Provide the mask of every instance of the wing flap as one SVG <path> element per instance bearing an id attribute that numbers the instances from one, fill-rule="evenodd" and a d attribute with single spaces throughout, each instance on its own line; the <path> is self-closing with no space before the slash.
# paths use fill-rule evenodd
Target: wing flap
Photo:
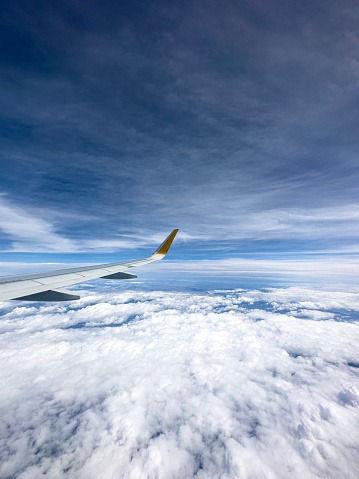
<path id="1" fill-rule="evenodd" d="M 53 276 L 46 277 L 37 279 L 36 282 L 40 283 L 41 284 L 50 286 L 53 284 L 57 284 L 60 280 L 64 284 L 70 284 L 78 282 L 83 281 L 83 277 L 82 274 L 78 273 L 74 274 L 73 273 L 69 274 L 65 274 Z"/>
<path id="2" fill-rule="evenodd" d="M 23 281 L 18 281 L 14 282 L 14 281 L 8 283 L 2 284 L 1 285 L 1 292 L 5 294 L 8 293 L 12 294 L 11 293 L 18 290 L 19 288 L 20 283 L 21 283 L 21 287 L 25 290 L 30 290 L 36 288 L 40 286 L 39 283 L 34 280 L 25 280 Z"/>

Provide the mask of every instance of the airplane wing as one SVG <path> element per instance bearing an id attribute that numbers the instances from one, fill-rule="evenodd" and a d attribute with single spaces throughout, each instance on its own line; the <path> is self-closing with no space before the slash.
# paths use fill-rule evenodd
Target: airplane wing
<path id="1" fill-rule="evenodd" d="M 0 301 L 11 299 L 29 301 L 68 301 L 81 298 L 71 291 L 67 291 L 62 287 L 98 278 L 113 279 L 127 279 L 136 278 L 136 275 L 128 272 L 127 270 L 157 261 L 163 258 L 167 253 L 179 229 L 174 229 L 172 232 L 153 254 L 145 258 L 141 259 L 84 267 L 66 269 L 30 274 L 0 277 Z"/>

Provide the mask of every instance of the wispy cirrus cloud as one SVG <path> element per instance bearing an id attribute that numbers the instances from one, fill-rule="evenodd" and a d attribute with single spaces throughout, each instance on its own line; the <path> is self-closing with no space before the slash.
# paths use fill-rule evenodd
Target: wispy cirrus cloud
<path id="1" fill-rule="evenodd" d="M 4 196 L 0 197 L 0 231 L 3 236 L 3 241 L 8 243 L 5 252 L 63 253 L 69 252 L 73 253 L 94 251 L 99 252 L 109 252 L 132 248 L 136 248 L 156 244 L 154 241 L 163 241 L 164 236 L 156 235 L 149 236 L 129 235 L 125 238 L 113 239 L 118 235 L 117 231 L 112 233 L 112 238 L 108 239 L 101 234 L 98 238 L 88 239 L 85 231 L 78 239 L 66 237 L 66 233 L 60 224 L 69 219 L 61 213 L 44 208 L 31 208 L 15 205 L 7 200 Z M 81 217 L 77 219 L 83 224 L 86 230 L 86 221 L 95 221 L 91 218 Z M 75 222 L 76 218 L 70 221 Z"/>
<path id="2" fill-rule="evenodd" d="M 242 206 L 236 201 L 223 211 L 224 204 L 214 199 L 213 204 L 199 205 L 195 214 L 201 214 L 201 208 L 208 208 L 212 213 L 211 220 L 216 217 L 215 225 L 203 212 L 203 221 L 196 223 L 195 218 L 189 210 L 173 212 L 172 205 L 164 205 L 158 208 L 158 216 L 171 218 L 167 230 L 162 227 L 162 233 L 146 233 L 150 227 L 134 226 L 131 233 L 123 234 L 121 222 L 114 228 L 106 231 L 98 227 L 96 233 L 90 235 L 88 230 L 94 223 L 99 224 L 100 219 L 82 216 L 77 217 L 82 229 L 75 225 L 77 215 L 70 216 L 76 235 L 69 232 L 66 225 L 70 219 L 61 212 L 42 208 L 29 208 L 15 204 L 2 195 L 0 199 L 0 228 L 6 251 L 21 252 L 44 252 L 48 253 L 59 252 L 115 252 L 128 249 L 154 245 L 161 242 L 171 227 L 181 225 L 179 239 L 187 248 L 204 241 L 204 249 L 224 249 L 233 246 L 233 242 L 240 241 L 266 242 L 276 240 L 287 241 L 281 253 L 286 253 L 291 250 L 289 241 L 319 241 L 324 238 L 323 244 L 316 244 L 319 252 L 357 252 L 357 241 L 354 233 L 359 225 L 359 205 L 353 204 L 344 207 L 295 209 L 270 209 L 259 212 Z"/>
<path id="3" fill-rule="evenodd" d="M 84 7 L 83 3 L 42 4 L 38 9 L 29 9 L 26 3 L 18 0 L 3 7 L 1 35 L 4 48 L 0 92 L 2 103 L 1 129 L 3 133 L 1 186 L 13 203 L 34 211 L 46 205 L 52 212 L 71 211 L 74 215 L 91 218 L 85 225 L 86 234 L 79 238 L 79 228 L 69 216 L 61 222 L 61 234 L 75 250 L 79 244 L 127 247 L 127 239 L 142 234 L 148 237 L 176 226 L 194 241 L 190 245 L 196 253 L 201 242 L 214 249 L 218 246 L 218 238 L 226 238 L 232 251 L 251 249 L 254 240 L 272 251 L 352 248 L 357 227 L 358 141 L 358 73 L 357 3 L 347 0 L 340 7 L 333 1 L 297 5 L 278 0 L 268 5 L 263 2 L 226 1 L 220 12 L 215 2 L 165 3 L 125 6 L 111 1 Z M 114 246 L 110 235 L 116 231 L 121 235 Z"/>
<path id="4" fill-rule="evenodd" d="M 37 215 L 28 208 L 24 207 L 15 206 L 7 201 L 3 196 L 0 196 L 0 230 L 9 244 L 10 251 L 23 251 L 27 252 L 35 251 L 39 252 L 48 251 L 52 252 L 57 251 L 71 251 L 76 249 L 75 242 L 56 232 L 54 225 Z"/>

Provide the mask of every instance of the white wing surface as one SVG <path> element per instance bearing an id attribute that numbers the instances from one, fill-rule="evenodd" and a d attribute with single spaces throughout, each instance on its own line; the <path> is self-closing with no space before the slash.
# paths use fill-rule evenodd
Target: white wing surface
<path id="1" fill-rule="evenodd" d="M 30 274 L 0 277 L 0 301 L 11 299 L 29 301 L 67 301 L 79 299 L 79 296 L 70 291 L 67 291 L 62 287 L 98 278 L 113 279 L 129 279 L 138 277 L 127 270 L 157 261 L 163 258 L 167 253 L 179 229 L 175 229 L 157 249 L 155 252 L 146 258 L 115 263 L 104 264 L 95 266 L 82 267 Z"/>

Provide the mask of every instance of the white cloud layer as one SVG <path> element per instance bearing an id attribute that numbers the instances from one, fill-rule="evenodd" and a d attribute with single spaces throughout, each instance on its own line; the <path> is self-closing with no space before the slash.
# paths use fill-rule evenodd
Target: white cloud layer
<path id="1" fill-rule="evenodd" d="M 201 294 L 170 292 L 126 292 L 91 294 L 72 304 L 54 304 L 2 303 L 0 328 L 1 354 L 1 478 L 33 479 L 41 477 L 86 479 L 97 478 L 306 478 L 357 478 L 359 474 L 358 450 L 359 446 L 359 331 L 358 326 L 359 294 L 338 293 L 289 288 L 263 291 L 230 290 Z"/>

